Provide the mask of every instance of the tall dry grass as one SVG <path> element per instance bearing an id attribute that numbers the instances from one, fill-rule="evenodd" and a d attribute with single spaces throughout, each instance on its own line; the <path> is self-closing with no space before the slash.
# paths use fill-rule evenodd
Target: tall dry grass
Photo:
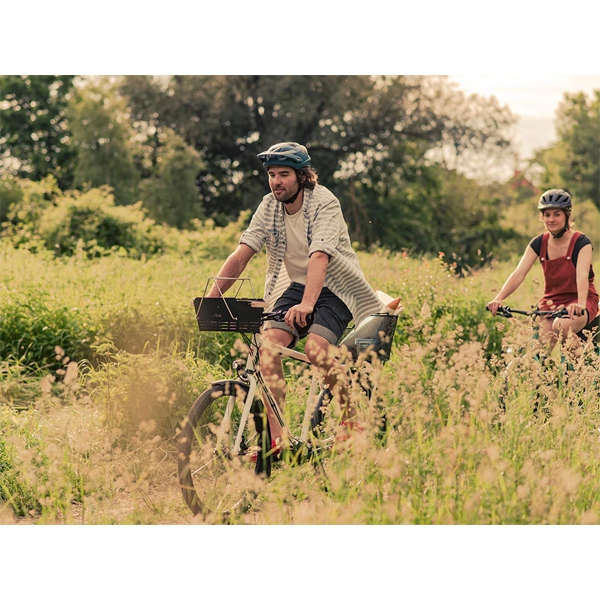
<path id="1" fill-rule="evenodd" d="M 283 524 L 402 524 L 596 523 L 600 512 L 599 464 L 600 456 L 598 357 L 590 353 L 570 372 L 557 353 L 544 366 L 534 358 L 528 322 L 494 320 L 484 308 L 515 264 L 507 263 L 457 279 L 440 261 L 380 252 L 359 257 L 373 287 L 401 297 L 406 308 L 400 319 L 390 361 L 375 373 L 378 388 L 371 402 L 354 389 L 366 431 L 337 449 L 320 466 L 280 464 L 264 484 L 250 510 L 229 519 L 234 523 Z M 6 335 L 0 374 L 0 520 L 5 523 L 188 523 L 219 522 L 219 518 L 192 517 L 184 504 L 177 483 L 175 446 L 178 424 L 197 395 L 213 379 L 230 375 L 229 361 L 239 350 L 234 335 L 197 333 L 190 298 L 203 292 L 207 277 L 214 274 L 221 262 L 170 255 L 139 261 L 116 255 L 92 261 L 76 257 L 60 260 L 3 247 L 0 280 L 0 316 L 11 319 L 18 342 Z M 298 421 L 307 377 L 289 368 L 288 414 Z M 528 307 L 538 298 L 541 274 L 534 273 L 514 297 L 514 306 Z M 265 259 L 258 256 L 247 271 L 260 294 Z M 519 352 L 505 378 L 503 369 L 509 345 Z M 20 344 L 31 353 L 48 336 L 43 355 L 19 354 Z M 56 315 L 73 315 L 62 322 Z"/>

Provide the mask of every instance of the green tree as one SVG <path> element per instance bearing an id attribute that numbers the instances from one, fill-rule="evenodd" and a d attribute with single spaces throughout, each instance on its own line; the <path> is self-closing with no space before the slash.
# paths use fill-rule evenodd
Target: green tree
<path id="1" fill-rule="evenodd" d="M 38 181 L 50 174 L 54 176 L 63 190 L 72 184 L 75 151 L 71 145 L 70 129 L 66 115 L 67 106 L 73 92 L 74 76 L 27 76 L 0 76 L 0 170 L 20 177 Z"/>
<path id="2" fill-rule="evenodd" d="M 127 103 L 117 94 L 112 82 L 106 79 L 87 81 L 85 86 L 79 89 L 70 102 L 68 111 L 72 132 L 72 142 L 77 154 L 77 162 L 74 173 L 74 184 L 76 188 L 110 186 L 114 191 L 115 203 L 123 205 L 135 202 L 135 191 L 140 179 L 140 174 L 135 162 L 136 145 L 134 139 L 134 130 L 129 119 Z"/>
<path id="3" fill-rule="evenodd" d="M 461 274 L 471 268 L 481 267 L 494 258 L 505 258 L 526 240 L 512 228 L 501 223 L 502 205 L 497 199 L 493 186 L 486 186 L 453 170 L 449 170 L 437 164 L 429 164 L 416 152 L 398 148 L 389 157 L 398 167 L 396 171 L 381 171 L 377 181 L 355 183 L 351 194 L 352 206 L 360 206 L 351 212 L 351 222 L 357 234 L 355 238 L 367 247 L 378 245 L 397 251 L 407 251 L 413 254 L 441 255 L 454 271 Z M 370 170 L 371 176 L 377 170 Z"/>
<path id="4" fill-rule="evenodd" d="M 590 200 L 600 209 L 600 90 L 595 90 L 591 98 L 581 92 L 574 94 L 566 93 L 556 112 L 556 131 L 559 139 L 557 143 L 537 153 L 532 161 L 542 166 L 541 183 L 543 187 L 559 187 L 566 188 L 581 201 Z"/>
<path id="5" fill-rule="evenodd" d="M 445 171 L 440 174 L 442 184 L 438 201 L 437 218 L 436 250 L 443 252 L 445 261 L 451 265 L 455 271 L 462 274 L 468 269 L 484 266 L 494 259 L 507 259 L 516 252 L 521 253 L 528 239 L 511 226 L 502 222 L 503 211 L 506 207 L 506 187 L 494 183 L 484 185 L 455 171 Z M 514 197 L 518 197 L 518 192 L 513 190 Z"/>
<path id="6" fill-rule="evenodd" d="M 468 163 L 487 161 L 486 166 L 508 149 L 514 116 L 496 101 L 474 96 L 466 97 L 443 78 L 407 76 L 384 77 L 364 76 L 220 76 L 153 78 L 125 77 L 120 91 L 128 97 L 134 120 L 160 130 L 171 128 L 197 150 L 204 161 L 197 178 L 200 196 L 206 214 L 222 225 L 245 209 L 253 210 L 268 190 L 266 178 L 255 155 L 277 141 L 294 140 L 307 144 L 321 182 L 332 190 L 340 199 L 353 238 L 364 247 L 378 245 L 393 249 L 405 248 L 421 253 L 454 250 L 468 263 L 482 264 L 481 255 L 487 256 L 503 231 L 492 206 L 477 205 L 469 220 L 465 218 L 466 203 L 472 200 L 472 193 L 458 200 L 451 195 L 465 189 L 447 186 L 447 174 Z M 462 211 L 460 218 L 456 209 L 459 204 Z M 446 168 L 435 165 L 442 160 Z"/>
<path id="7" fill-rule="evenodd" d="M 196 174 L 202 167 L 202 163 L 199 153 L 193 148 L 186 144 L 184 140 L 169 128 L 159 134 L 161 145 L 155 149 L 153 158 L 154 166 L 148 177 L 141 181 L 138 196 L 154 219 L 180 229 L 190 227 L 192 219 L 202 219 L 204 215 L 203 207 L 200 201 L 196 184 Z"/>
<path id="8" fill-rule="evenodd" d="M 506 105 L 502 106 L 495 96 L 485 97 L 477 94 L 467 95 L 443 77 L 431 77 L 426 79 L 424 85 L 431 100 L 432 111 L 442 120 L 441 142 L 428 153 L 438 162 L 450 171 L 459 171 L 486 184 L 502 178 L 507 164 L 514 162 L 515 156 L 510 147 L 517 118 Z"/>

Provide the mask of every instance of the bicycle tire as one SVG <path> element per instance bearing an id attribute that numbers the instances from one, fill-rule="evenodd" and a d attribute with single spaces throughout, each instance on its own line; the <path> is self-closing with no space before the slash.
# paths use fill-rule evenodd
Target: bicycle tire
<path id="1" fill-rule="evenodd" d="M 178 469 L 179 481 L 184 500 L 193 514 L 221 513 L 225 515 L 246 508 L 261 479 L 270 477 L 272 464 L 270 431 L 263 403 L 259 396 L 255 397 L 243 436 L 239 454 L 233 455 L 233 448 L 241 414 L 249 389 L 246 383 L 238 381 L 223 381 L 214 383 L 197 398 L 184 421 L 178 442 Z M 226 420 L 226 407 L 230 401 L 232 410 L 230 420 Z"/>

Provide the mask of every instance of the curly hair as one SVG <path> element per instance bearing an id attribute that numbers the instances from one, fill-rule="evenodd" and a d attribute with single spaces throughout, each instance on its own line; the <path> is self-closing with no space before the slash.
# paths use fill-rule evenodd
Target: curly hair
<path id="1" fill-rule="evenodd" d="M 318 182 L 318 175 L 316 171 L 311 167 L 303 167 L 296 171 L 298 181 L 303 184 L 303 186 L 311 190 L 314 189 Z"/>

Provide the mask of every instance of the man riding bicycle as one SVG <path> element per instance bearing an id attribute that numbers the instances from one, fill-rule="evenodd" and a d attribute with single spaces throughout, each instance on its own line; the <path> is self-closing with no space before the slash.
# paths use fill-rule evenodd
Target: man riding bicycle
<path id="1" fill-rule="evenodd" d="M 590 239 L 582 233 L 571 229 L 571 219 L 572 201 L 570 194 L 563 189 L 552 189 L 543 193 L 538 202 L 539 216 L 547 231 L 531 240 L 516 269 L 508 278 L 497 295 L 487 306 L 494 315 L 507 297 L 511 295 L 521 284 L 535 262 L 539 257 L 544 276 L 544 294 L 539 303 L 540 310 L 553 311 L 565 306 L 568 316 L 557 318 L 543 318 L 541 324 L 541 335 L 547 346 L 548 354 L 551 353 L 557 341 L 564 342 L 570 333 L 577 334 L 590 325 L 599 312 L 599 297 L 594 284 L 594 272 L 592 266 L 592 247 Z"/>
<path id="2" fill-rule="evenodd" d="M 208 296 L 217 297 L 227 290 L 244 271 L 251 258 L 266 246 L 268 265 L 263 298 L 276 310 L 287 310 L 284 322 L 267 321 L 262 332 L 265 343 L 261 351 L 261 367 L 281 409 L 285 399 L 285 382 L 281 357 L 271 344 L 292 348 L 306 336 L 304 352 L 313 365 L 318 368 L 342 408 L 342 424 L 349 428 L 356 426 L 354 409 L 351 405 L 348 383 L 333 348 L 343 335 L 352 318 L 357 325 L 368 316 L 381 310 L 382 303 L 366 280 L 351 244 L 339 201 L 330 191 L 319 183 L 306 147 L 294 142 L 281 142 L 258 155 L 267 172 L 271 192 L 264 197 L 236 249 L 226 260 L 216 277 Z M 274 446 L 277 450 L 287 435 L 267 407 L 268 417 Z"/>

